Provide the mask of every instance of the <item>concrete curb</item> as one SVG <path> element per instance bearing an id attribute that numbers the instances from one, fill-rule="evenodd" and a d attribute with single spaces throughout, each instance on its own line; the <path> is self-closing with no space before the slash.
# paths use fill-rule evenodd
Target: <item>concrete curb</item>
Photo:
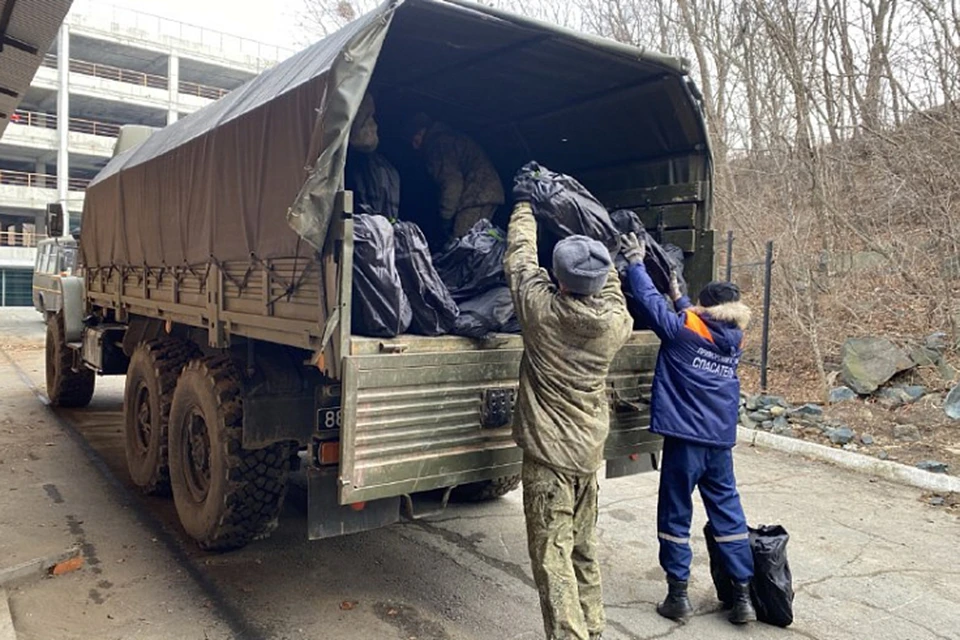
<path id="1" fill-rule="evenodd" d="M 932 473 L 894 462 L 880 460 L 872 457 L 819 444 L 739 426 L 738 431 L 738 443 L 763 447 L 787 453 L 803 455 L 830 462 L 841 467 L 925 490 L 941 493 L 960 493 L 960 477 Z"/>
<path id="2" fill-rule="evenodd" d="M 7 593 L 0 587 L 0 640 L 16 640 L 16 633 L 13 625 Z"/>
<path id="3" fill-rule="evenodd" d="M 82 557 L 79 548 L 71 548 L 59 553 L 41 558 L 37 558 L 8 568 L 0 568 L 0 590 L 12 583 L 42 578 L 59 564 L 73 559 Z M 1 634 L 0 640 L 5 640 Z"/>

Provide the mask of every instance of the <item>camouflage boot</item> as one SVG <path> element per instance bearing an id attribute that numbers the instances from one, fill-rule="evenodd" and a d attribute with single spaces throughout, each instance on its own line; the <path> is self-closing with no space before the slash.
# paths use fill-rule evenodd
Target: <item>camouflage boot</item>
<path id="1" fill-rule="evenodd" d="M 693 609 L 689 600 L 687 592 L 688 584 L 686 581 L 679 581 L 668 577 L 668 594 L 665 600 L 657 606 L 657 613 L 664 617 L 682 623 L 686 623 L 693 614 Z"/>

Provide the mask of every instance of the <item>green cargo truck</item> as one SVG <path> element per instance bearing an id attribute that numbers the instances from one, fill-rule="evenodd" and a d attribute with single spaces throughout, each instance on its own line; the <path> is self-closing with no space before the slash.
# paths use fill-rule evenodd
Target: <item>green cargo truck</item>
<path id="1" fill-rule="evenodd" d="M 656 238 L 684 249 L 686 277 L 694 292 L 713 276 L 711 156 L 699 98 L 684 61 L 570 31 L 460 0 L 408 0 L 385 5 L 113 159 L 87 189 L 80 242 L 84 295 L 68 300 L 48 329 L 48 395 L 55 406 L 83 406 L 93 393 L 94 375 L 126 375 L 123 430 L 132 480 L 147 492 L 171 492 L 184 530 L 206 549 L 231 549 L 269 532 L 279 513 L 293 466 L 303 470 L 308 494 L 308 536 L 318 538 L 365 530 L 424 513 L 425 495 L 444 505 L 449 497 L 477 500 L 499 496 L 517 486 L 521 455 L 510 436 L 510 419 L 523 343 L 518 335 L 480 342 L 456 337 L 367 338 L 351 333 L 352 195 L 341 187 L 350 125 L 365 91 L 375 94 L 382 137 L 389 137 L 392 115 L 425 110 L 476 138 L 486 148 L 505 181 L 530 158 L 577 177 L 609 207 L 633 207 Z M 608 478 L 654 469 L 660 444 L 648 431 L 649 392 L 658 343 L 653 333 L 638 331 L 616 359 L 609 380 L 612 423 L 606 451 Z"/>

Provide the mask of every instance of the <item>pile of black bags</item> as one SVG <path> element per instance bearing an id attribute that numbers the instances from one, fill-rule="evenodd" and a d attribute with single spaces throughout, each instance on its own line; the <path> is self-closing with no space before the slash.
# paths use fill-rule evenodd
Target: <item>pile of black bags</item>
<path id="1" fill-rule="evenodd" d="M 506 246 L 505 233 L 483 219 L 465 236 L 448 244 L 443 252 L 432 257 L 422 230 L 414 223 L 401 221 L 394 224 L 381 215 L 357 214 L 354 218 L 354 262 L 353 329 L 357 335 L 388 338 L 409 331 L 417 335 L 434 336 L 451 334 L 484 339 L 495 333 L 519 333 L 511 295 L 506 285 L 503 263 Z"/>
<path id="2" fill-rule="evenodd" d="M 392 337 L 407 331 L 428 336 L 451 334 L 483 339 L 495 333 L 518 333 L 519 329 L 503 266 L 506 249 L 506 233 L 487 220 L 481 220 L 463 237 L 449 242 L 442 251 L 432 255 L 421 228 L 410 222 L 392 223 L 381 215 L 355 215 L 354 295 L 353 318 L 355 333 L 375 337 Z M 674 245 L 661 245 L 648 235 L 636 213 L 623 209 L 610 213 L 579 181 L 531 162 L 520 169 L 515 178 L 515 193 L 529 200 L 540 227 L 541 264 L 548 267 L 554 244 L 571 235 L 586 235 L 604 243 L 615 259 L 633 317 L 643 318 L 628 286 L 626 261 L 619 252 L 621 235 L 634 233 L 646 243 L 645 267 L 657 289 L 666 296 L 670 290 L 671 273 L 677 275 L 682 294 L 688 289 L 683 279 L 683 251 Z M 374 192 L 387 191 L 386 201 L 374 204 L 395 213 L 393 176 L 383 171 L 367 171 L 392 186 L 388 189 L 369 189 Z M 647 328 L 638 319 L 636 329 Z"/>
<path id="3" fill-rule="evenodd" d="M 456 335 L 483 339 L 495 333 L 519 333 L 519 325 L 515 316 L 511 293 L 507 287 L 503 263 L 506 250 L 506 233 L 487 220 L 479 220 L 465 236 L 449 243 L 442 252 L 434 256 L 434 263 L 441 278 L 459 305 L 460 316 L 453 331 Z"/>

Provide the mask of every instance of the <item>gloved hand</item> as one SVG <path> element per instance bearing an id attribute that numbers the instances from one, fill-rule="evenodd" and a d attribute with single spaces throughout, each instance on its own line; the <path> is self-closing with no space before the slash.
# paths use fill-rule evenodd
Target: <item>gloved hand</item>
<path id="1" fill-rule="evenodd" d="M 637 238 L 636 233 L 632 233 L 621 236 L 621 251 L 624 257 L 631 265 L 643 262 L 646 252 L 645 242 Z"/>
<path id="2" fill-rule="evenodd" d="M 669 294 L 672 300 L 675 301 L 679 300 L 683 295 L 679 285 L 678 276 L 675 271 L 671 271 L 669 290 Z"/>

